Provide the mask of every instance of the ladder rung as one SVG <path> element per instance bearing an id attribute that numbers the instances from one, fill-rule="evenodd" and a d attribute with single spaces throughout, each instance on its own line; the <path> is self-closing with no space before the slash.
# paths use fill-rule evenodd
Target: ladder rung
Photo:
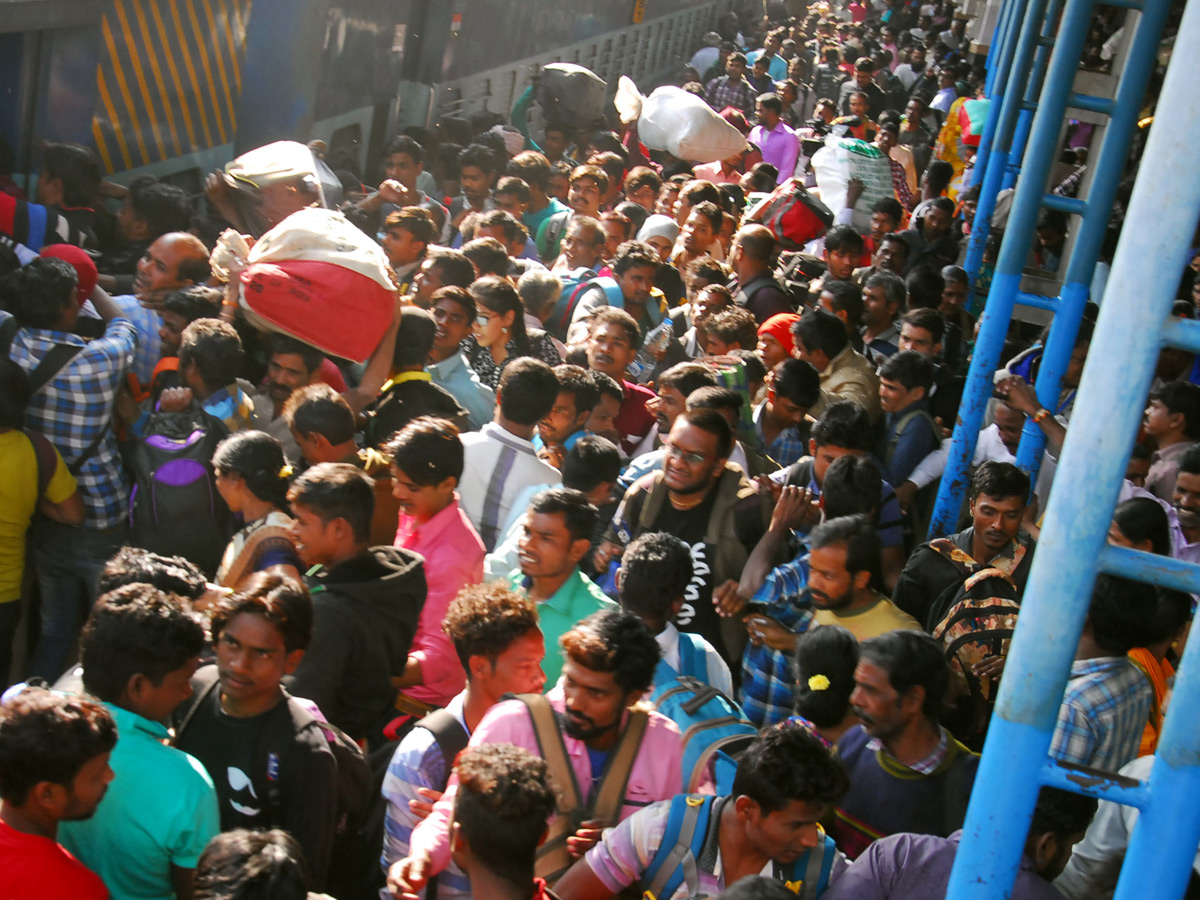
<path id="1" fill-rule="evenodd" d="M 1046 786 L 1057 788 L 1102 800 L 1107 800 L 1144 810 L 1149 802 L 1148 786 L 1139 780 L 1093 769 L 1066 764 L 1049 758 L 1041 773 L 1041 783 Z"/>
<path id="2" fill-rule="evenodd" d="M 1170 346 L 1196 353 L 1200 353 L 1200 321 L 1172 317 L 1164 327 L 1162 333 L 1163 342 Z"/>
<path id="3" fill-rule="evenodd" d="M 1042 199 L 1042 205 L 1050 209 L 1081 216 L 1085 214 L 1088 207 L 1086 202 L 1077 198 L 1067 197 L 1054 194 L 1045 194 Z"/>
<path id="4" fill-rule="evenodd" d="M 1096 97 L 1092 95 L 1082 94 L 1071 92 L 1068 98 L 1068 107 L 1110 116 L 1114 113 L 1116 105 L 1114 99 Z"/>
<path id="5" fill-rule="evenodd" d="M 1142 10 L 1144 6 L 1143 0 L 1104 0 L 1104 4 L 1107 5 L 1131 9 L 1138 10 Z"/>
<path id="6" fill-rule="evenodd" d="M 1033 112 L 1037 110 L 1038 106 L 1037 102 L 1025 100 L 1020 103 L 1020 108 L 1022 111 Z"/>
<path id="7" fill-rule="evenodd" d="M 1200 565 L 1154 554 L 1111 545 L 1107 545 L 1100 551 L 1099 568 L 1107 573 L 1178 590 L 1187 593 L 1200 593 Z"/>
<path id="8" fill-rule="evenodd" d="M 1038 46 L 1045 47 L 1053 47 L 1056 41 L 1056 36 L 1040 36 L 1037 42 Z"/>
<path id="9" fill-rule="evenodd" d="M 1053 312 L 1057 311 L 1058 303 L 1058 298 L 1018 291 L 1016 295 L 1016 303 L 1020 305 L 1041 309 Z"/>

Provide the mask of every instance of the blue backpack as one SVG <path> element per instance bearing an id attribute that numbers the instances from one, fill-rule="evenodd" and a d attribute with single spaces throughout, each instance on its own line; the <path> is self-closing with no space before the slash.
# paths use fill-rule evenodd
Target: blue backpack
<path id="1" fill-rule="evenodd" d="M 702 651 L 688 640 L 686 645 L 681 632 L 680 652 L 683 668 L 694 665 L 685 654 L 685 646 L 691 648 L 688 653 L 694 661 L 696 655 L 700 656 L 697 675 L 670 673 L 670 669 L 660 662 L 651 699 L 654 709 L 677 723 L 683 735 L 682 782 L 685 789 L 690 792 L 698 788 L 711 761 L 717 794 L 729 793 L 737 767 L 736 758 L 757 736 L 757 730 L 734 701 L 704 681 L 706 669 Z"/>
<path id="2" fill-rule="evenodd" d="M 638 885 L 646 900 L 670 900 L 682 885 L 686 885 L 686 897 L 696 897 L 699 893 L 697 870 L 710 826 L 716 828 L 718 824 L 710 820 L 715 797 L 695 794 L 682 794 L 672 798 L 667 825 L 659 848 Z M 837 851 L 834 841 L 821 831 L 821 843 L 798 858 L 788 870 L 780 871 L 780 864 L 775 864 L 776 874 L 800 900 L 817 900 L 826 890 Z"/>
<path id="3" fill-rule="evenodd" d="M 561 294 L 545 324 L 546 329 L 560 340 L 564 342 L 577 306 L 583 294 L 589 287 L 597 286 L 604 290 L 610 307 L 624 309 L 624 295 L 616 280 L 607 276 L 598 276 L 593 270 L 581 267 L 559 276 L 563 286 Z"/>

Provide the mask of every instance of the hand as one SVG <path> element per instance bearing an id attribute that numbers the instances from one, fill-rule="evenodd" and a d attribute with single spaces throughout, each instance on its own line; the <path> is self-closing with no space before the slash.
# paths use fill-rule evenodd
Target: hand
<path id="1" fill-rule="evenodd" d="M 567 845 L 568 853 L 574 858 L 581 857 L 592 847 L 600 841 L 604 829 L 609 824 L 602 820 L 586 820 L 573 836 L 567 838 Z"/>
<path id="2" fill-rule="evenodd" d="M 726 618 L 736 617 L 746 607 L 747 599 L 738 593 L 738 580 L 730 579 L 715 587 L 712 594 L 713 603 L 719 616 Z"/>
<path id="3" fill-rule="evenodd" d="M 191 388 L 180 387 L 178 388 L 169 388 L 163 391 L 160 397 L 158 410 L 162 412 L 179 412 L 185 410 L 191 405 L 193 394 Z"/>
<path id="4" fill-rule="evenodd" d="M 623 551 L 623 547 L 609 541 L 602 541 L 595 551 L 593 558 L 593 563 L 595 570 L 599 573 L 606 572 L 613 559 L 619 559 Z"/>
<path id="5" fill-rule="evenodd" d="M 770 527 L 777 530 L 781 528 L 796 529 L 808 529 L 819 522 L 821 514 L 821 499 L 813 495 L 811 489 L 789 485 L 782 488 L 773 513 Z"/>
<path id="6" fill-rule="evenodd" d="M 895 495 L 900 506 L 903 511 L 907 511 L 911 505 L 919 489 L 915 484 L 910 481 L 906 481 L 894 488 Z"/>
<path id="7" fill-rule="evenodd" d="M 192 603 L 193 610 L 203 612 L 215 607 L 220 601 L 224 597 L 232 594 L 232 589 L 208 582 L 204 593 Z"/>
<path id="8" fill-rule="evenodd" d="M 755 476 L 755 481 L 758 487 L 758 493 L 761 495 L 771 495 L 773 502 L 778 502 L 782 492 L 784 485 L 774 481 L 767 475 Z"/>
<path id="9" fill-rule="evenodd" d="M 563 444 L 557 442 L 550 444 L 545 444 L 537 453 L 538 457 L 552 466 L 561 470 L 566 455 L 566 451 Z"/>
<path id="10" fill-rule="evenodd" d="M 417 900 L 418 895 L 427 883 L 431 861 L 428 855 L 405 857 L 391 866 L 387 874 L 387 888 L 395 900 Z"/>
<path id="11" fill-rule="evenodd" d="M 848 178 L 847 186 L 846 203 L 847 208 L 851 208 L 855 206 L 865 190 L 865 185 L 861 180 L 855 177 Z"/>
<path id="12" fill-rule="evenodd" d="M 1028 415 L 1032 415 L 1038 412 L 1042 407 L 1034 388 L 1018 376 L 1012 376 L 1004 379 L 995 385 L 995 393 L 1002 398 L 1010 408 Z"/>
<path id="13" fill-rule="evenodd" d="M 771 649 L 784 652 L 790 652 L 795 649 L 796 634 L 776 620 L 766 615 L 756 613 L 746 617 L 745 622 L 751 642 L 756 645 L 764 645 Z"/>
<path id="14" fill-rule="evenodd" d="M 232 224 L 240 224 L 232 221 L 230 215 L 233 210 L 232 190 L 224 178 L 223 173 L 216 170 L 207 176 L 204 187 L 205 195 L 209 203 L 213 204 L 223 217 Z"/>
<path id="15" fill-rule="evenodd" d="M 405 186 L 395 179 L 387 179 L 379 185 L 379 193 L 383 201 L 400 206 L 412 205 L 416 198 Z"/>
<path id="16" fill-rule="evenodd" d="M 951 438 L 953 433 L 953 428 L 946 425 L 943 421 L 941 417 L 935 417 L 934 421 L 940 429 L 943 441 L 944 440 Z"/>
<path id="17" fill-rule="evenodd" d="M 986 658 L 972 666 L 972 672 L 977 678 L 986 679 L 999 680 L 1002 674 L 1006 661 L 1006 656 L 992 656 Z"/>
<path id="18" fill-rule="evenodd" d="M 418 800 L 414 799 L 409 801 L 409 809 L 416 816 L 418 820 L 423 820 L 430 814 L 437 801 L 441 799 L 443 792 L 427 788 L 417 788 L 417 794 L 424 799 Z"/>
<path id="19" fill-rule="evenodd" d="M 114 403 L 114 414 L 118 421 L 125 426 L 131 425 L 139 418 L 141 410 L 131 394 L 127 385 L 123 384 L 117 393 Z"/>

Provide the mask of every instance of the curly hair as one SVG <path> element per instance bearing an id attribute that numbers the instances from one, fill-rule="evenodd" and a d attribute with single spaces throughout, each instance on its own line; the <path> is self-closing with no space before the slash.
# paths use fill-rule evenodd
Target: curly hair
<path id="1" fill-rule="evenodd" d="M 194 883 L 194 900 L 305 900 L 308 895 L 309 870 L 298 841 L 287 832 L 279 829 L 264 831 L 237 829 L 217 835 L 209 842 L 196 865 Z"/>
<path id="2" fill-rule="evenodd" d="M 313 613 L 312 601 L 305 586 L 294 579 L 270 572 L 258 572 L 249 577 L 239 591 L 222 598 L 213 610 L 211 618 L 211 631 L 213 642 L 217 642 L 226 625 L 237 616 L 244 613 L 261 616 L 273 625 L 281 634 L 287 652 L 306 649 L 312 637 Z"/>
<path id="3" fill-rule="evenodd" d="M 622 610 L 610 608 L 591 614 L 562 636 L 561 645 L 565 656 L 586 669 L 603 673 L 612 673 L 618 686 L 626 693 L 643 693 L 650 688 L 661 653 L 659 646 L 645 624 L 636 616 Z"/>
<path id="4" fill-rule="evenodd" d="M 496 658 L 516 640 L 539 626 L 536 603 L 523 594 L 512 590 L 500 582 L 493 581 L 464 587 L 449 605 L 441 626 L 453 643 L 463 668 L 469 672 L 469 659 L 473 656 L 485 656 L 494 667 Z"/>
<path id="5" fill-rule="evenodd" d="M 180 556 L 166 556 L 141 548 L 124 546 L 104 566 L 98 582 L 98 594 L 106 594 L 124 585 L 135 584 L 149 585 L 161 591 L 194 601 L 199 599 L 207 589 L 206 576 L 195 564 Z"/>
<path id="6" fill-rule="evenodd" d="M 766 814 L 780 810 L 790 801 L 825 804 L 832 804 L 849 789 L 849 779 L 841 762 L 829 752 L 817 737 L 804 728 L 792 727 L 766 730 L 741 754 L 732 787 L 731 795 L 750 797 Z"/>

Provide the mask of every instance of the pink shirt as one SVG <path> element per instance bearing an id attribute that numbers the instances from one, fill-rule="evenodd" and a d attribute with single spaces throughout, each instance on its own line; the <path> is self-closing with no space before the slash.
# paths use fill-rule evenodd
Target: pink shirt
<path id="1" fill-rule="evenodd" d="M 661 714 L 651 711 L 647 727 L 630 775 L 620 816 L 621 821 L 652 803 L 670 798 L 683 791 L 681 773 L 682 738 L 678 725 Z M 491 708 L 471 736 L 468 747 L 497 743 L 509 743 L 526 749 L 540 757 L 542 753 L 526 706 L 520 700 L 507 700 Z M 444 869 L 450 860 L 448 835 L 458 782 L 457 775 L 451 777 L 444 795 L 435 805 L 431 814 L 412 831 L 410 854 L 414 856 L 427 852 L 432 861 L 431 875 Z M 580 791 L 586 793 L 592 777 L 590 758 L 584 743 L 563 733 L 563 740 Z M 547 695 L 554 709 L 562 713 L 566 704 L 560 690 L 556 689 Z"/>
<path id="2" fill-rule="evenodd" d="M 459 505 L 457 492 L 453 501 L 422 526 L 410 516 L 401 513 L 394 545 L 417 552 L 424 557 L 428 592 L 409 655 L 420 660 L 423 683 L 406 689 L 404 693 L 412 698 L 442 707 L 465 688 L 465 674 L 452 642 L 441 627 L 450 603 L 465 585 L 481 583 L 486 549 L 480 537 Z"/>

